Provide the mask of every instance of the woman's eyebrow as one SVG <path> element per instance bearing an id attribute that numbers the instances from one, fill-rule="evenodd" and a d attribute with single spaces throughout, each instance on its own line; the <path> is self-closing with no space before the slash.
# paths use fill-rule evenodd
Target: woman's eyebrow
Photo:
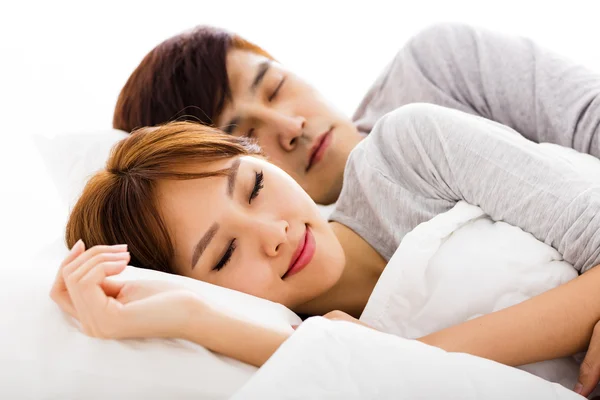
<path id="1" fill-rule="evenodd" d="M 219 224 L 215 222 L 209 229 L 202 237 L 199 241 L 195 247 L 192 258 L 192 262 L 191 267 L 193 271 L 199 259 L 217 232 L 219 228 Z"/>
<path id="2" fill-rule="evenodd" d="M 229 167 L 228 178 L 228 188 L 227 193 L 230 198 L 232 197 L 234 190 L 236 182 L 237 173 L 239 169 L 240 163 L 241 162 L 240 158 L 237 158 L 232 164 L 230 168 Z"/>
<path id="3" fill-rule="evenodd" d="M 216 234 L 219 228 L 219 224 L 215 222 L 202 237 L 195 246 L 193 251 L 191 268 L 194 269 L 199 259 L 213 238 Z M 240 158 L 236 158 L 228 169 L 227 177 L 228 179 L 227 193 L 229 197 L 232 197 L 234 191 L 236 180 L 237 175 L 241 161 Z"/>

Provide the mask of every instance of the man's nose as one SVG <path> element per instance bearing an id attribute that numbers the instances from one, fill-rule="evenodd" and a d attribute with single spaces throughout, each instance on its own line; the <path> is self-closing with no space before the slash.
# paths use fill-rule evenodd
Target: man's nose
<path id="1" fill-rule="evenodd" d="M 306 122 L 305 117 L 292 117 L 285 116 L 281 117 L 277 127 L 278 132 L 276 132 L 280 147 L 285 151 L 289 152 L 294 150 L 303 134 Z"/>

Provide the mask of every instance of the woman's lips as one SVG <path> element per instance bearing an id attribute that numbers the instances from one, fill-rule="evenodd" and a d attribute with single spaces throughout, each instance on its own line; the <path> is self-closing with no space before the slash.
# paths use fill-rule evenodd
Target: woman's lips
<path id="1" fill-rule="evenodd" d="M 316 164 L 322 159 L 325 152 L 331 142 L 332 138 L 332 132 L 333 128 L 331 128 L 319 137 L 316 141 L 311 150 L 309 162 L 305 172 L 307 172 Z"/>
<path id="2" fill-rule="evenodd" d="M 287 278 L 297 273 L 303 269 L 312 259 L 314 255 L 316 247 L 316 243 L 314 237 L 310 228 L 307 225 L 303 239 L 300 242 L 297 249 L 292 258 L 292 261 L 287 271 L 282 278 Z"/>

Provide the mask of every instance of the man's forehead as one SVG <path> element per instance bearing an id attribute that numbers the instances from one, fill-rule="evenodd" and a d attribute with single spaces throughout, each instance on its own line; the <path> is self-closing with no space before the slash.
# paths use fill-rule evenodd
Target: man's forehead
<path id="1" fill-rule="evenodd" d="M 232 49 L 227 56 L 227 72 L 232 98 L 227 100 L 222 111 L 217 119 L 217 125 L 221 128 L 225 128 L 223 125 L 236 116 L 235 113 L 236 102 L 238 98 L 250 92 L 250 88 L 255 75 L 261 63 L 271 59 L 248 50 L 238 49 Z"/>
<path id="2" fill-rule="evenodd" d="M 247 50 L 234 49 L 228 54 L 227 61 L 227 70 L 229 82 L 232 92 L 236 92 L 242 90 L 247 91 L 248 90 L 259 65 L 269 59 L 263 56 Z"/>

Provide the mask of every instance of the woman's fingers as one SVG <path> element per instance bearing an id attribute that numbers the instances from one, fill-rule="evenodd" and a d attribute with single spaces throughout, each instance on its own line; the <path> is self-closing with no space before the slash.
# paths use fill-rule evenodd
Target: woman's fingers
<path id="1" fill-rule="evenodd" d="M 60 266 L 60 268 L 62 268 L 66 265 L 72 261 L 77 257 L 84 251 L 85 251 L 85 246 L 82 240 L 80 238 L 73 246 L 67 256 L 63 261 Z"/>
<path id="2" fill-rule="evenodd" d="M 111 256 L 96 258 L 94 262 L 100 262 L 104 259 L 111 260 L 121 260 L 130 258 L 122 254 L 117 256 L 113 254 L 122 253 L 126 251 L 126 245 L 108 246 L 94 246 L 86 251 L 84 244 L 80 239 L 72 248 L 61 264 L 56 277 L 52 288 L 50 292 L 50 296 L 62 309 L 73 317 L 78 318 L 76 307 L 74 306 L 68 290 L 65 278 L 69 276 L 84 264 L 89 271 L 90 264 L 85 264 L 95 257 L 104 254 L 112 254 Z M 78 274 L 75 278 L 79 278 Z"/>
<path id="3" fill-rule="evenodd" d="M 324 315 L 323 317 L 332 320 L 341 320 L 350 322 L 367 327 L 368 328 L 375 329 L 373 328 L 367 324 L 351 316 L 350 315 L 339 310 L 334 310 Z"/>
<path id="4" fill-rule="evenodd" d="M 188 291 L 181 288 L 159 292 L 152 286 L 142 291 L 150 295 L 124 305 L 112 297 L 107 296 L 102 287 L 107 277 L 119 272 L 127 265 L 121 261 L 101 262 L 89 270 L 86 274 L 74 283 L 69 283 L 69 290 L 80 318 L 84 333 L 94 337 L 105 338 L 148 337 L 170 337 L 178 332 L 180 328 L 189 320 L 193 303 L 194 310 L 198 310 L 198 299 Z"/>
<path id="5" fill-rule="evenodd" d="M 367 325 L 358 320 L 351 316 L 339 310 L 333 310 L 322 316 L 324 318 L 331 320 L 342 320 L 351 322 L 368 327 L 371 327 Z M 295 330 L 300 326 L 298 325 L 291 325 L 291 327 Z"/>
<path id="6" fill-rule="evenodd" d="M 125 285 L 125 282 L 115 281 L 116 280 L 105 279 L 100 285 L 105 294 L 109 297 L 117 298 L 121 293 L 122 290 Z"/>
<path id="7" fill-rule="evenodd" d="M 96 266 L 102 263 L 108 263 L 109 275 L 114 275 L 120 273 L 125 267 L 130 258 L 129 253 L 125 252 L 113 253 L 99 251 L 106 250 L 106 246 L 96 246 L 74 260 L 66 266 L 63 271 L 63 276 L 70 301 L 64 301 L 72 304 L 70 312 L 67 304 L 64 309 L 72 315 L 74 311 L 77 316 L 79 307 L 73 302 L 73 293 L 78 281 L 82 279 L 86 274 Z M 127 246 L 111 246 L 113 251 L 118 250 L 125 249 Z M 84 322 L 80 316 L 79 318 L 80 322 Z"/>
<path id="8" fill-rule="evenodd" d="M 85 251 L 85 245 L 80 239 L 72 248 L 61 264 L 57 272 L 57 277 L 56 275 L 55 281 L 51 290 L 51 297 L 65 290 L 65 286 L 63 276 L 63 271 L 66 265 L 72 262 Z"/>
<path id="9" fill-rule="evenodd" d="M 125 246 L 96 246 L 85 251 L 83 244 L 77 244 L 62 265 L 60 274 L 65 286 L 64 295 L 57 301 L 61 307 L 79 320 L 85 333 L 93 337 L 108 338 L 169 336 L 177 333 L 179 328 L 185 325 L 193 311 L 197 311 L 198 300 L 187 292 L 173 285 L 151 282 L 138 282 L 132 283 L 112 281 L 108 277 L 121 273 L 126 267 L 130 259 Z"/>
<path id="10" fill-rule="evenodd" d="M 588 349 L 584 359 L 580 367 L 580 371 L 577 384 L 573 390 L 586 397 L 596 388 L 600 379 L 600 322 L 598 322 L 594 328 Z"/>
<path id="11" fill-rule="evenodd" d="M 74 271 L 78 269 L 78 267 L 95 257 L 103 254 L 118 253 L 127 252 L 127 245 L 121 245 L 109 246 L 99 245 L 91 248 L 86 251 L 63 267 L 63 277 L 70 275 Z"/>
<path id="12" fill-rule="evenodd" d="M 116 300 L 106 294 L 103 289 L 102 285 L 109 276 L 115 275 L 123 271 L 127 265 L 128 258 L 123 259 L 114 261 L 105 261 L 98 264 L 91 262 L 85 263 L 75 272 L 67 278 L 67 284 L 74 307 L 76 310 L 85 333 L 97 337 L 106 337 L 106 333 L 104 328 L 104 319 L 116 310 L 109 308 L 111 304 L 117 305 Z"/>
<path id="13" fill-rule="evenodd" d="M 64 311 L 76 318 L 77 316 L 67 291 L 63 275 L 63 268 L 81 255 L 85 250 L 85 245 L 82 240 L 77 241 L 63 261 L 58 269 L 56 277 L 50 292 L 50 296 L 61 308 Z"/>
<path id="14" fill-rule="evenodd" d="M 102 253 L 95 255 L 87 260 L 75 268 L 66 276 L 67 284 L 77 282 L 85 276 L 91 270 L 98 265 L 102 263 L 118 262 L 125 263 L 129 262 L 130 258 L 130 254 L 127 252 L 120 252 L 116 253 Z"/>
<path id="15" fill-rule="evenodd" d="M 322 316 L 324 317 L 324 318 L 332 320 L 347 320 L 353 322 L 351 321 L 355 319 L 353 317 L 339 310 L 333 310 Z"/>

